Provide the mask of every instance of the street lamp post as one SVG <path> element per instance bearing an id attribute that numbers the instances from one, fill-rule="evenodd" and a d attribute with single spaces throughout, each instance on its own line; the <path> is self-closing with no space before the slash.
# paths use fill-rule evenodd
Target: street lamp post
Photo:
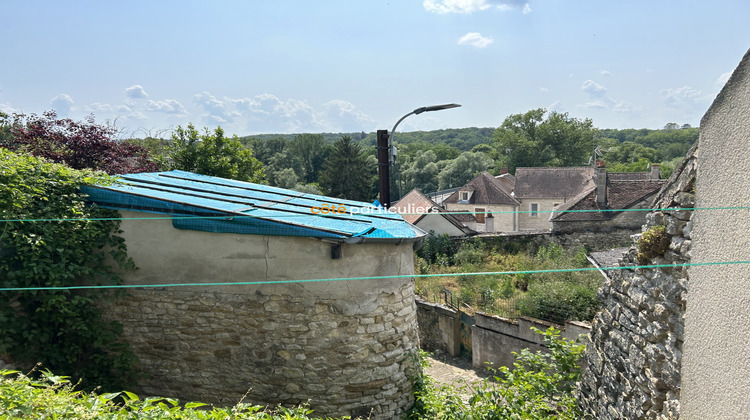
<path id="1" fill-rule="evenodd" d="M 392 158 L 395 154 L 393 148 L 393 138 L 397 127 L 404 119 L 412 115 L 417 115 L 422 113 L 460 107 L 460 104 L 451 103 L 449 104 L 426 106 L 418 108 L 408 113 L 399 119 L 394 125 L 390 133 L 386 130 L 377 130 L 379 179 L 379 184 L 380 200 L 381 204 L 387 208 L 390 207 L 390 167 Z"/>

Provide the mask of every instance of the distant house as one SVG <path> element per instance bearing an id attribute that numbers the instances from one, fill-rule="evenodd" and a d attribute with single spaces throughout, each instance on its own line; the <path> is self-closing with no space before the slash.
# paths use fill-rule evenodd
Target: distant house
<path id="1" fill-rule="evenodd" d="M 516 213 L 521 205 L 520 201 L 513 197 L 513 190 L 514 178 L 509 174 L 504 174 L 496 177 L 484 171 L 449 196 L 442 202 L 448 212 L 468 212 L 473 213 L 476 220 L 474 230 L 478 232 L 512 232 L 518 230 L 518 222 Z"/>
<path id="2" fill-rule="evenodd" d="M 605 230 L 628 229 L 638 230 L 645 223 L 645 212 L 635 210 L 651 208 L 653 199 L 666 181 L 659 178 L 659 165 L 652 165 L 650 172 L 621 173 L 608 173 L 604 167 L 595 168 L 595 184 L 589 187 L 576 197 L 557 207 L 556 211 L 550 220 L 553 232 L 563 233 L 593 229 L 600 231 Z"/>
<path id="3" fill-rule="evenodd" d="M 518 231 L 548 231 L 552 229 L 552 224 L 550 220 L 553 215 L 553 210 L 594 186 L 594 169 L 590 167 L 520 167 L 516 169 L 515 180 L 514 197 L 522 203 L 521 212 L 518 216 Z"/>
<path id="4" fill-rule="evenodd" d="M 108 316 L 123 323 L 123 340 L 129 343 L 145 374 L 133 389 L 139 393 L 230 405 L 242 400 L 259 404 L 295 404 L 309 400 L 317 415 L 386 418 L 399 418 L 414 402 L 409 372 L 416 367 L 410 354 L 418 345 L 413 274 L 413 248 L 426 234 L 397 215 L 367 204 L 180 171 L 121 175 L 115 184 L 84 187 L 92 203 L 120 211 L 122 235 L 138 270 L 122 274 L 129 294 L 106 309 Z"/>
<path id="5" fill-rule="evenodd" d="M 470 235 L 475 233 L 473 229 L 476 224 L 476 218 L 471 214 L 456 215 L 448 213 L 441 207 L 417 189 L 413 189 L 396 203 L 392 205 L 390 209 L 401 214 L 404 220 L 418 227 L 425 232 L 433 232 L 438 235 L 447 234 L 450 236 L 463 236 Z"/>

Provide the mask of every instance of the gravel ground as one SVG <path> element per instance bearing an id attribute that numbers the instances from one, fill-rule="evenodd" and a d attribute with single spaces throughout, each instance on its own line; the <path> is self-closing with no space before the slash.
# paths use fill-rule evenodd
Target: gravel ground
<path id="1" fill-rule="evenodd" d="M 489 374 L 486 369 L 480 369 L 476 370 L 472 368 L 471 362 L 466 360 L 461 357 L 451 357 L 446 355 L 436 354 L 427 358 L 431 366 L 425 368 L 425 373 L 437 382 L 441 384 L 451 385 L 472 384 L 480 381 Z"/>

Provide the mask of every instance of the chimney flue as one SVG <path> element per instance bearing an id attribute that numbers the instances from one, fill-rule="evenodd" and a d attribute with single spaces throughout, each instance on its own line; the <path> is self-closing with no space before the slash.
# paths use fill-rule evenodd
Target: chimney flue
<path id="1" fill-rule="evenodd" d="M 606 168 L 602 162 L 601 166 L 595 167 L 596 198 L 596 202 L 599 208 L 607 208 L 607 177 Z"/>
<path id="2" fill-rule="evenodd" d="M 660 166 L 657 164 L 652 164 L 650 170 L 650 180 L 657 180 L 661 179 L 660 174 Z"/>

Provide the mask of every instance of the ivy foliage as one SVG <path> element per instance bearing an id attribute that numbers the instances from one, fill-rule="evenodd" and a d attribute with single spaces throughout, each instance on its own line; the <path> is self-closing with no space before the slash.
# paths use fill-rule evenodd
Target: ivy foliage
<path id="1" fill-rule="evenodd" d="M 78 191 L 83 183 L 110 182 L 106 175 L 88 170 L 76 170 L 32 156 L 22 155 L 0 148 L 0 288 L 59 287 L 114 284 L 121 282 L 117 271 L 135 268 L 127 256 L 124 240 L 117 236 L 119 221 L 100 219 L 117 217 L 114 211 L 86 205 L 85 195 Z M 31 365 L 40 362 L 46 367 L 81 380 L 84 387 L 102 386 L 106 389 L 124 385 L 130 378 L 134 356 L 116 339 L 122 327 L 118 322 L 105 323 L 100 316 L 100 305 L 115 296 L 112 292 L 84 290 L 46 290 L 42 291 L 0 291 L 0 354 L 8 355 L 18 364 Z"/>

